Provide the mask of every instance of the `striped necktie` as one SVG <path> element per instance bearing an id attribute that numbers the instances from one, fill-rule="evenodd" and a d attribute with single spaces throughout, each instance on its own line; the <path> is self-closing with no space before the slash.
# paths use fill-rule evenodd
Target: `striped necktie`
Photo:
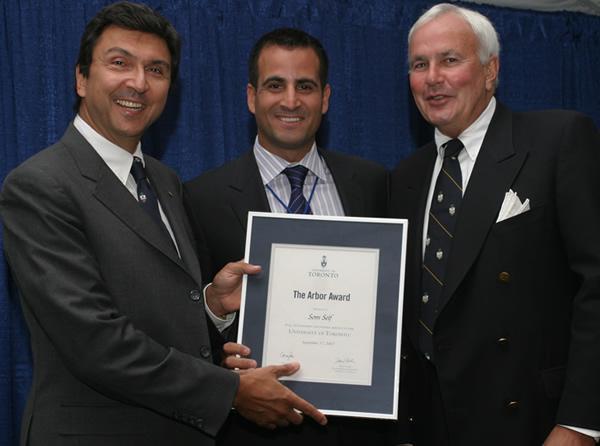
<path id="1" fill-rule="evenodd" d="M 452 139 L 444 145 L 444 158 L 441 170 L 436 181 L 430 208 L 422 275 L 422 292 L 420 305 L 419 332 L 419 342 L 422 353 L 429 359 L 433 359 L 433 336 L 435 321 L 442 304 L 441 299 L 444 286 L 446 268 L 452 246 L 453 237 L 463 195 L 462 184 L 462 178 L 458 155 L 464 146 L 459 139 Z"/>
<path id="2" fill-rule="evenodd" d="M 288 167 L 283 171 L 290 183 L 291 189 L 290 200 L 287 209 L 287 213 L 304 214 L 312 214 L 309 203 L 307 203 L 305 196 L 304 198 L 303 189 L 304 183 L 308 172 L 307 168 L 301 165 L 297 165 L 292 167 Z"/>

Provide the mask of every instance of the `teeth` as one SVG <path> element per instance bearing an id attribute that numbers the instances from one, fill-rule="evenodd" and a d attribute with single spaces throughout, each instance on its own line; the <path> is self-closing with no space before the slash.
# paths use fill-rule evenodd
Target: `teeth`
<path id="1" fill-rule="evenodd" d="M 280 119 L 285 122 L 291 123 L 295 122 L 299 122 L 300 120 L 300 118 L 298 117 L 281 117 Z"/>
<path id="2" fill-rule="evenodd" d="M 120 105 L 125 107 L 137 109 L 141 109 L 142 108 L 142 104 L 135 102 L 124 100 L 116 100 L 116 103 Z"/>

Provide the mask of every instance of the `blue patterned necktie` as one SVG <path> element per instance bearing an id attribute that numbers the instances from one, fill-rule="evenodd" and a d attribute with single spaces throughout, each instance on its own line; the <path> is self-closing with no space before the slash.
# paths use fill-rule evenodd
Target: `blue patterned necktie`
<path id="1" fill-rule="evenodd" d="M 463 194 L 462 185 L 462 176 L 458 156 L 464 146 L 460 140 L 454 139 L 446 143 L 444 150 L 444 158 L 441 170 L 436 181 L 430 208 L 422 275 L 422 292 L 420 305 L 419 332 L 419 342 L 422 353 L 429 359 L 433 359 L 433 329 L 439 310 L 442 305 L 441 298 L 444 287 L 446 269 L 451 250 L 455 227 L 459 212 Z"/>
<path id="2" fill-rule="evenodd" d="M 286 168 L 283 172 L 287 177 L 290 183 L 291 189 L 290 200 L 287 209 L 287 213 L 304 214 L 313 214 L 303 194 L 303 187 L 308 172 L 307 168 L 301 165 L 297 165 L 295 166 Z"/>
<path id="3" fill-rule="evenodd" d="M 137 191 L 138 201 L 140 205 L 168 236 L 172 245 L 173 241 L 161 217 L 159 210 L 157 197 L 150 184 L 147 178 L 146 171 L 140 158 L 134 156 L 134 160 L 132 164 L 131 171 L 132 176 L 136 182 L 137 186 Z"/>

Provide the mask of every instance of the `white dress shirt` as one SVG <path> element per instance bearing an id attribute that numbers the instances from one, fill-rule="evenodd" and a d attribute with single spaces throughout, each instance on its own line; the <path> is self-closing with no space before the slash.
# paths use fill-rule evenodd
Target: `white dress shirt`
<path id="1" fill-rule="evenodd" d="M 308 153 L 298 163 L 291 163 L 278 156 L 273 154 L 259 144 L 257 136 L 254 145 L 254 154 L 265 189 L 271 212 L 278 213 L 283 213 L 287 212 L 286 206 L 291 194 L 291 187 L 289 181 L 283 171 L 287 167 L 301 165 L 308 169 L 303 189 L 303 193 L 310 205 L 311 210 L 314 215 L 344 216 L 344 212 L 334 180 L 330 171 L 326 164 L 319 154 L 314 143 Z M 276 196 L 285 204 L 280 203 Z"/>
<path id="2" fill-rule="evenodd" d="M 466 129 L 458 137 L 464 145 L 464 149 L 459 153 L 458 158 L 461 170 L 463 195 L 466 190 L 471 174 L 496 107 L 496 101 L 493 96 L 487 107 L 477 119 Z M 438 176 L 441 171 L 444 157 L 444 149 L 442 146 L 452 138 L 442 134 L 436 127 L 434 136 L 438 154 L 435 162 L 426 205 L 423 230 L 423 257 L 425 250 L 431 202 Z"/>

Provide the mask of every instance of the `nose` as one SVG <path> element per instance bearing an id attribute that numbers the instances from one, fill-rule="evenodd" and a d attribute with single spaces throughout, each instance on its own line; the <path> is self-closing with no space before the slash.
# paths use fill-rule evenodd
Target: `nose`
<path id="1" fill-rule="evenodd" d="M 281 105 L 289 109 L 295 109 L 299 104 L 299 100 L 296 89 L 294 85 L 290 84 L 291 85 L 287 85 L 282 98 Z"/>
<path id="2" fill-rule="evenodd" d="M 139 66 L 132 70 L 131 70 L 129 78 L 127 80 L 127 86 L 135 90 L 136 92 L 141 93 L 145 92 L 148 88 L 147 73 L 144 66 Z"/>
<path id="3" fill-rule="evenodd" d="M 431 85 L 436 84 L 441 82 L 442 74 L 439 66 L 435 63 L 430 63 L 427 70 L 426 77 L 426 82 Z"/>

